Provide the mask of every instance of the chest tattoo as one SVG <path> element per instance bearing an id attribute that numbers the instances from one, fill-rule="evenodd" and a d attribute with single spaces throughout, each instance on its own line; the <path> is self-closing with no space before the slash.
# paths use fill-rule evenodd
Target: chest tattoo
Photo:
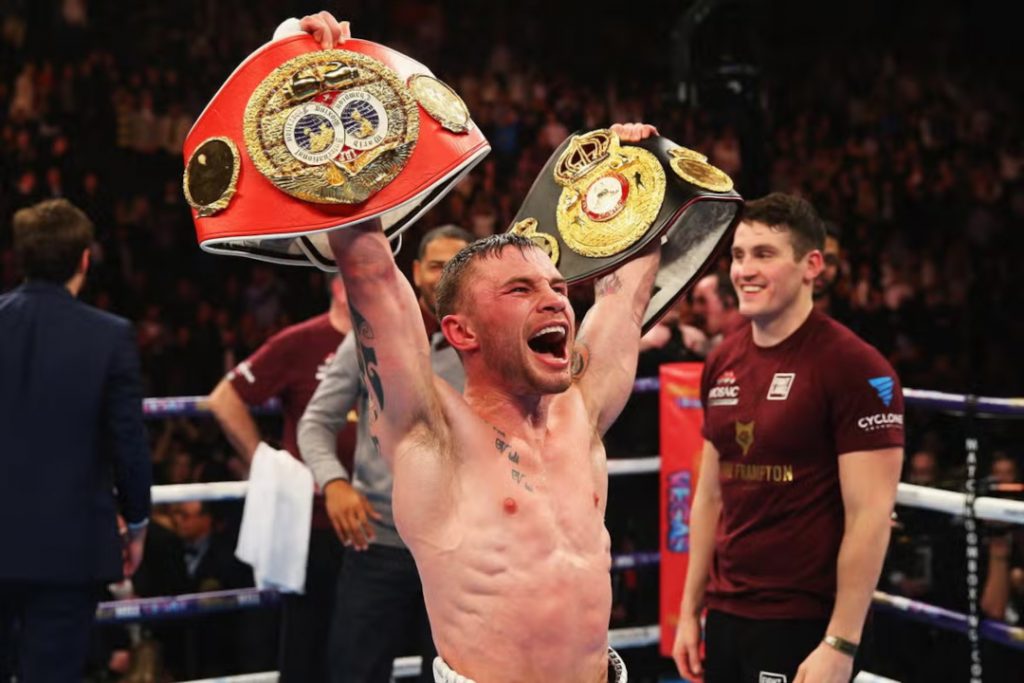
<path id="1" fill-rule="evenodd" d="M 510 444 L 506 441 L 507 437 L 505 433 L 492 425 L 492 429 L 496 432 L 498 436 L 495 440 L 495 447 L 498 452 L 507 457 L 508 461 L 512 464 L 511 473 L 513 481 L 518 485 L 522 487 L 529 492 L 533 492 L 534 489 L 531 483 L 527 481 L 527 475 L 519 470 L 517 467 L 520 461 L 520 457 L 517 451 L 512 448 Z"/>

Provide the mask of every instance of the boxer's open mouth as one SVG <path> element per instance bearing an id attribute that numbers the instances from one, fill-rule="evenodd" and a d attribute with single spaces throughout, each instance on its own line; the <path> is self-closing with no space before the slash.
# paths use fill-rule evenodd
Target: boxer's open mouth
<path id="1" fill-rule="evenodd" d="M 534 351 L 540 354 L 549 354 L 559 360 L 565 360 L 567 356 L 567 328 L 562 324 L 546 326 L 531 336 L 528 342 L 529 347 Z"/>

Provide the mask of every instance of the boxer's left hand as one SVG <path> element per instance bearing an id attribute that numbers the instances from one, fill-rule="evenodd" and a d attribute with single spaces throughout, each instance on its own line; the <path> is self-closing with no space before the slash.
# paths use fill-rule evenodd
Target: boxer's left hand
<path id="1" fill-rule="evenodd" d="M 851 680 L 853 667 L 853 658 L 834 649 L 822 642 L 801 664 L 794 679 L 794 683 L 847 683 Z"/>
<path id="2" fill-rule="evenodd" d="M 617 123 L 611 126 L 611 130 L 617 135 L 622 142 L 636 142 L 659 134 L 658 130 L 652 125 L 640 123 Z"/>
<path id="3" fill-rule="evenodd" d="M 324 49 L 330 49 L 337 44 L 341 44 L 351 38 L 350 26 L 348 21 L 339 22 L 332 14 L 326 11 L 303 17 L 300 21 L 300 29 L 312 35 L 315 40 L 319 42 Z"/>

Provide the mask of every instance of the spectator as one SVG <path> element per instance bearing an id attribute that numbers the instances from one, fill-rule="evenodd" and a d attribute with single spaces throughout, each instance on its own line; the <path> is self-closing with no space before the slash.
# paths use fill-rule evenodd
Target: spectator
<path id="1" fill-rule="evenodd" d="M 692 302 L 691 309 L 694 325 L 707 336 L 708 343 L 702 355 L 706 355 L 723 341 L 726 335 L 737 329 L 741 329 L 747 322 L 739 313 L 737 295 L 727 274 L 715 272 L 705 276 L 698 281 L 691 293 Z"/>
<path id="2" fill-rule="evenodd" d="M 905 479 L 907 483 L 922 486 L 936 486 L 939 481 L 938 462 L 935 453 L 927 450 L 918 450 L 907 460 L 907 473 Z"/>
<path id="3" fill-rule="evenodd" d="M 207 616 L 185 628 L 180 664 L 175 657 L 168 660 L 186 678 L 202 678 L 258 671 L 273 665 L 273 658 L 266 655 L 273 650 L 274 634 L 273 623 L 265 618 L 242 618 L 239 613 Z M 215 520 L 207 503 L 196 501 L 175 504 L 173 512 L 176 532 L 181 541 L 189 594 L 249 587 L 253 585 L 252 571 L 234 557 L 234 539 L 217 531 Z"/>

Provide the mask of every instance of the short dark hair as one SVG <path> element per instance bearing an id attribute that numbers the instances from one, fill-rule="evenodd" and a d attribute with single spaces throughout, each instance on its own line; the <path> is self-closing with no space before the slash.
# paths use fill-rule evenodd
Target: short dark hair
<path id="1" fill-rule="evenodd" d="M 74 276 L 78 268 L 83 251 L 91 246 L 94 236 L 93 224 L 84 212 L 65 199 L 50 199 L 17 211 L 13 218 L 13 241 L 15 254 L 24 275 L 29 279 L 35 279 L 64 284 Z"/>
<path id="2" fill-rule="evenodd" d="M 796 196 L 775 192 L 758 199 L 746 202 L 744 206 L 742 220 L 750 222 L 760 222 L 777 231 L 789 231 L 796 258 L 801 258 L 814 249 L 823 250 L 825 241 L 825 226 L 814 208 L 808 201 Z"/>
<path id="3" fill-rule="evenodd" d="M 456 254 L 445 266 L 436 291 L 436 307 L 439 320 L 452 313 L 458 305 L 464 280 L 473 262 L 480 258 L 499 257 L 505 247 L 513 246 L 525 255 L 527 249 L 540 249 L 531 239 L 510 232 L 506 232 L 493 235 L 470 243 Z"/>
<path id="4" fill-rule="evenodd" d="M 462 228 L 454 224 L 448 224 L 433 229 L 424 234 L 419 243 L 417 255 L 417 260 L 423 260 L 426 250 L 430 243 L 440 239 L 450 239 L 464 242 L 468 244 L 474 241 L 473 235 Z"/>

